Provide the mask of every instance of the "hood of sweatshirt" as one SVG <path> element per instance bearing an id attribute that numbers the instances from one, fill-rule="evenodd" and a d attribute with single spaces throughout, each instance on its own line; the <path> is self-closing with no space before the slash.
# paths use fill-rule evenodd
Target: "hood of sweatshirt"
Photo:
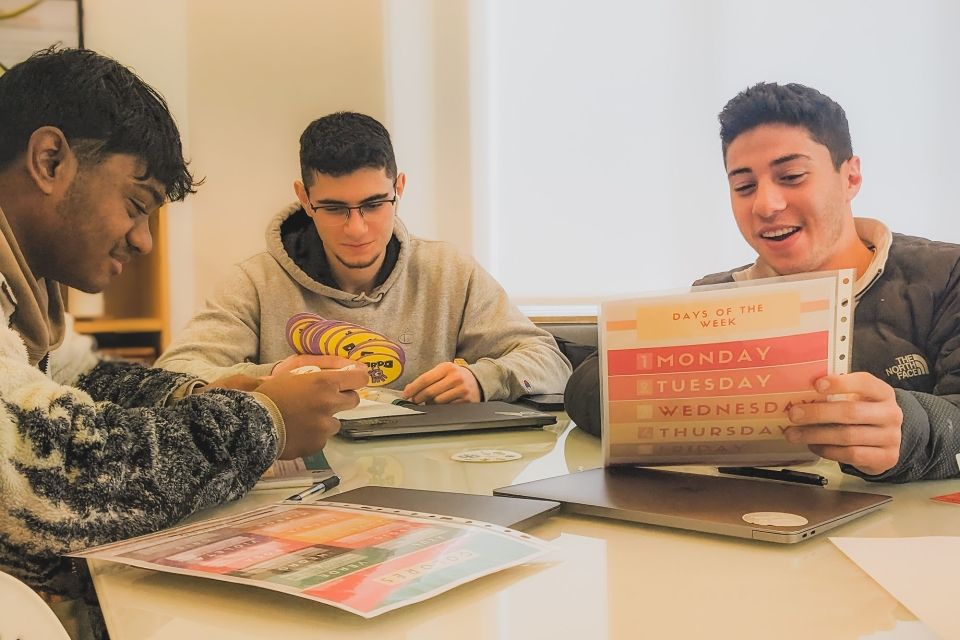
<path id="1" fill-rule="evenodd" d="M 408 263 L 410 246 L 408 231 L 399 218 L 395 217 L 393 235 L 387 246 L 384 262 L 375 279 L 375 285 L 372 290 L 355 294 L 338 289 L 327 261 L 322 242 L 311 219 L 298 202 L 282 209 L 270 222 L 266 231 L 266 243 L 268 252 L 293 279 L 305 288 L 334 300 L 347 307 L 360 307 L 379 302 L 399 278 Z"/>

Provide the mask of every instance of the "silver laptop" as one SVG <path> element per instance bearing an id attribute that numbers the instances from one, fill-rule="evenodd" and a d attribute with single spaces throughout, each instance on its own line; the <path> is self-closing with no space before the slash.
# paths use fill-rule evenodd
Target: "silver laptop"
<path id="1" fill-rule="evenodd" d="M 820 534 L 877 509 L 891 500 L 891 496 L 868 493 L 828 490 L 818 486 L 792 484 L 778 481 L 725 477 L 630 466 L 619 466 L 597 469 L 496 489 L 493 495 L 551 500 L 562 503 L 564 513 L 590 515 L 778 543 L 796 543 Z"/>
<path id="2" fill-rule="evenodd" d="M 538 427 L 555 423 L 556 416 L 526 406 L 497 401 L 476 403 L 464 403 L 416 406 L 417 413 L 341 420 L 340 436 L 351 439 L 363 439 L 388 436 L 425 434 L 511 428 Z"/>

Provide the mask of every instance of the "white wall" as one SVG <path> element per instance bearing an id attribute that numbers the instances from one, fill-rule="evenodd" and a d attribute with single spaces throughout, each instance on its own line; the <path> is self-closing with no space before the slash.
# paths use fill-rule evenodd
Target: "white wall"
<path id="1" fill-rule="evenodd" d="M 407 174 L 407 184 L 399 213 L 411 230 L 421 236 L 449 241 L 466 253 L 474 252 L 476 240 L 471 224 L 473 218 L 474 188 L 471 152 L 471 105 L 472 79 L 470 73 L 469 3 L 463 0 L 384 0 L 385 10 L 388 120 L 399 169 Z"/>
<path id="2" fill-rule="evenodd" d="M 854 205 L 855 214 L 881 218 L 897 231 L 960 242 L 951 186 L 952 156 L 960 144 L 960 74 L 960 41 L 955 36 L 960 4 L 946 0 L 919 0 L 908 5 L 895 0 L 808 0 L 799 4 L 762 0 L 668 0 L 629 3 L 612 0 L 482 0 L 479 12 L 485 25 L 476 44 L 486 62 L 478 80 L 486 97 L 477 110 L 488 124 L 475 143 L 487 146 L 486 169 L 479 169 L 486 202 L 475 211 L 487 224 L 488 266 L 513 295 L 522 300 L 593 299 L 605 295 L 686 285 L 698 276 L 743 264 L 754 258 L 732 224 L 715 117 L 728 99 L 756 81 L 800 82 L 818 88 L 845 107 L 851 126 L 855 153 L 863 158 L 864 185 Z"/>
<path id="3" fill-rule="evenodd" d="M 186 152 L 195 175 L 205 178 L 205 184 L 183 204 L 170 207 L 171 325 L 174 333 L 182 327 L 232 264 L 264 249 L 264 230 L 271 215 L 293 200 L 292 182 L 299 177 L 298 142 L 301 131 L 315 118 L 340 109 L 359 110 L 390 124 L 386 114 L 383 12 L 382 0 L 275 0 L 267 4 L 224 0 L 84 0 L 86 46 L 120 59 L 165 95 L 182 130 Z"/>
<path id="4" fill-rule="evenodd" d="M 960 145 L 960 44 L 951 31 L 960 21 L 960 4 L 947 0 L 870 0 L 809 0 L 801 4 L 748 0 L 659 0 L 636 3 L 608 0 L 279 0 L 267 5 L 226 0 L 85 0 L 87 44 L 132 65 L 167 97 L 182 128 L 193 168 L 208 181 L 172 218 L 173 328 L 178 329 L 231 264 L 262 249 L 264 225 L 275 210 L 292 199 L 290 185 L 297 175 L 297 138 L 310 119 L 337 109 L 361 110 L 383 120 L 393 135 L 400 168 L 409 175 L 401 214 L 415 233 L 452 242 L 477 256 L 520 302 L 588 301 L 603 295 L 680 286 L 703 274 L 747 262 L 753 258 L 732 222 L 718 143 L 716 113 L 733 94 L 758 80 L 799 81 L 821 89 L 846 107 L 856 152 L 863 158 L 864 186 L 853 207 L 858 214 L 879 217 L 903 232 L 960 242 L 951 199 L 951 156 Z"/>
<path id="5" fill-rule="evenodd" d="M 193 199 L 198 305 L 230 265 L 264 249 L 264 231 L 270 217 L 295 199 L 292 184 L 299 176 L 299 135 L 311 120 L 336 110 L 357 110 L 385 120 L 385 88 L 381 0 L 280 0 L 266 4 L 217 0 L 190 3 L 188 15 L 189 78 L 188 93 L 191 124 L 191 148 L 196 167 L 208 180 Z"/>
<path id="6" fill-rule="evenodd" d="M 187 158 L 191 157 L 189 112 L 187 91 L 189 62 L 186 33 L 187 15 L 187 0 L 83 0 L 85 46 L 115 58 L 132 68 L 164 96 L 181 131 Z M 184 202 L 170 204 L 168 220 L 171 293 L 170 308 L 172 327 L 179 328 L 194 312 L 193 200 L 189 198 Z M 142 25 L 150 25 L 150 33 L 145 35 Z"/>

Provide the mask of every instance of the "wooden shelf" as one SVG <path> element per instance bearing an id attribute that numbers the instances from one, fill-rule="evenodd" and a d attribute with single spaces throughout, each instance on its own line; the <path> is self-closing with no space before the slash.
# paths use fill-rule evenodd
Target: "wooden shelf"
<path id="1" fill-rule="evenodd" d="M 144 317 L 146 318 L 106 318 L 75 320 L 75 329 L 78 333 L 85 334 L 108 333 L 135 333 L 158 332 L 163 331 L 166 323 L 160 318 Z"/>
<path id="2" fill-rule="evenodd" d="M 598 320 L 596 315 L 580 315 L 576 316 L 529 316 L 530 321 L 538 325 L 545 324 L 596 324 Z"/>

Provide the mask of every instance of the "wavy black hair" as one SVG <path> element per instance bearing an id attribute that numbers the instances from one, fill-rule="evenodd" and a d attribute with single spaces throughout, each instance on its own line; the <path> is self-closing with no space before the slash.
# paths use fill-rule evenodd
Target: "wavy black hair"
<path id="1" fill-rule="evenodd" d="M 82 163 L 99 161 L 111 154 L 121 153 L 135 156 L 145 164 L 145 174 L 140 179 L 154 178 L 162 184 L 169 200 L 178 201 L 193 193 L 199 184 L 192 176 L 183 157 L 180 134 L 163 97 L 128 68 L 114 60 L 90 50 L 52 47 L 38 52 L 0 76 L 0 168 L 6 167 L 25 151 L 31 134 L 42 126 L 52 126 L 61 130 Z"/>
<path id="2" fill-rule="evenodd" d="M 397 179 L 397 166 L 389 134 L 382 124 L 370 116 L 353 112 L 337 112 L 312 121 L 303 132 L 300 139 L 300 154 L 301 174 L 303 182 L 308 187 L 313 184 L 313 171 L 335 177 L 343 176 L 363 168 L 383 168 L 390 179 Z"/>
<path id="3" fill-rule="evenodd" d="M 828 148 L 836 170 L 853 155 L 849 125 L 844 111 L 838 103 L 815 89 L 796 83 L 782 85 L 775 83 L 761 82 L 743 91 L 728 102 L 718 116 L 721 125 L 720 134 L 724 158 L 731 143 L 741 134 L 762 124 L 784 124 L 803 127 L 808 131 L 812 139 Z"/>

